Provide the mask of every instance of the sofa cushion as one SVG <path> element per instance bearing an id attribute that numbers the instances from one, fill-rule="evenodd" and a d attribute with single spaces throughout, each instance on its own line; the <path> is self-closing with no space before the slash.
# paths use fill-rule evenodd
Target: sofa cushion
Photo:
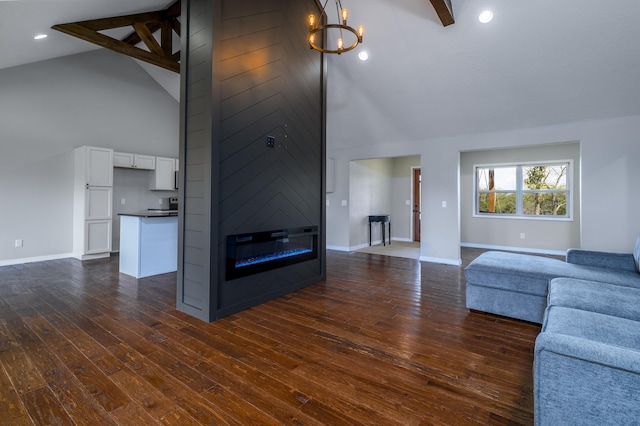
<path id="1" fill-rule="evenodd" d="M 640 321 L 640 289 L 599 282 L 565 278 L 556 278 L 550 281 L 547 306 L 559 306 L 616 316 L 622 318 Z"/>
<path id="2" fill-rule="evenodd" d="M 640 288 L 640 274 L 634 271 L 620 270 L 613 270 L 605 268 L 598 268 L 568 263 L 558 259 L 539 256 L 505 252 L 490 251 L 481 254 L 465 268 L 465 276 L 467 281 L 477 285 L 545 296 L 547 295 L 549 281 L 554 278 L 564 277 L 595 281 Z"/>
<path id="3" fill-rule="evenodd" d="M 465 269 L 466 281 L 481 286 L 513 291 L 547 297 L 548 281 L 560 275 L 553 271 L 565 263 L 556 259 L 505 252 L 490 251 L 483 253 L 470 263 Z"/>
<path id="4" fill-rule="evenodd" d="M 547 308 L 547 313 L 542 328 L 542 333 L 551 333 L 575 337 L 589 341 L 602 343 L 608 345 L 640 351 L 640 322 L 603 314 L 565 307 L 552 306 Z"/>

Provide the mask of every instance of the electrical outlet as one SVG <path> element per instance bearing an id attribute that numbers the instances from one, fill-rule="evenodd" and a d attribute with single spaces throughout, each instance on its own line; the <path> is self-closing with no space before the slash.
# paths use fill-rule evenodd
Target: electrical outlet
<path id="1" fill-rule="evenodd" d="M 520 239 L 525 239 L 525 233 L 520 233 Z"/>
<path id="2" fill-rule="evenodd" d="M 273 148 L 275 145 L 275 137 L 273 136 L 267 136 L 266 139 L 266 146 L 269 147 Z"/>
<path id="3" fill-rule="evenodd" d="M 122 198 L 120 202 L 121 202 L 121 205 L 125 205 L 126 201 L 125 198 Z"/>
<path id="4" fill-rule="evenodd" d="M 347 200 L 341 200 L 341 206 L 347 206 Z"/>
<path id="5" fill-rule="evenodd" d="M 18 248 L 23 247 L 23 240 L 21 239 L 16 239 L 15 242 L 15 247 Z"/>
<path id="6" fill-rule="evenodd" d="M 447 203 L 446 201 L 442 201 L 442 208 L 446 208 L 447 207 Z"/>
<path id="7" fill-rule="evenodd" d="M 330 206 L 330 201 L 328 198 L 326 201 L 326 206 Z"/>
<path id="8" fill-rule="evenodd" d="M 411 204 L 411 200 L 405 200 L 405 204 L 406 206 L 410 206 Z"/>
<path id="9" fill-rule="evenodd" d="M 162 205 L 162 199 L 158 199 L 158 204 L 161 205 Z"/>

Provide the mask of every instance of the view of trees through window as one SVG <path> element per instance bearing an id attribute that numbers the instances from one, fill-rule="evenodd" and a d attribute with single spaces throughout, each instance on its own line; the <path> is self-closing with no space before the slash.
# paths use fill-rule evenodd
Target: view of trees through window
<path id="1" fill-rule="evenodd" d="M 557 163 L 551 164 L 492 166 L 476 166 L 476 214 L 482 214 L 499 215 L 568 217 L 568 211 L 569 189 L 567 183 L 567 178 L 569 163 Z"/>

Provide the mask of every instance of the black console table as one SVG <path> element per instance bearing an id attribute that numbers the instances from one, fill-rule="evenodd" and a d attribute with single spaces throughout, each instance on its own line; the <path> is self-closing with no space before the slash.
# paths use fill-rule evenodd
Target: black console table
<path id="1" fill-rule="evenodd" d="M 385 229 L 385 223 L 388 223 L 389 233 L 388 231 L 389 237 L 389 244 L 391 244 L 391 226 L 390 215 L 369 215 L 369 244 L 371 247 L 371 239 L 372 235 L 371 230 L 371 226 L 372 222 L 381 222 L 381 230 L 382 230 L 381 234 L 382 238 L 383 246 L 386 246 Z"/>

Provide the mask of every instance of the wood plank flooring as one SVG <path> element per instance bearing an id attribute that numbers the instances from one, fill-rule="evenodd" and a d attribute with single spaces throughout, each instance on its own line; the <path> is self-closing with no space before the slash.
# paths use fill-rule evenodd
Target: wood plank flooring
<path id="1" fill-rule="evenodd" d="M 209 324 L 175 311 L 175 273 L 138 280 L 119 274 L 117 258 L 84 262 L 68 259 L 0 268 L 0 425 L 246 425 L 294 424 L 299 425 L 525 425 L 533 423 L 532 365 L 534 340 L 540 327 L 527 323 L 469 311 L 464 307 L 465 287 L 463 268 L 482 251 L 463 248 L 463 267 L 417 262 L 416 260 L 359 253 L 328 252 L 327 281 Z"/>

